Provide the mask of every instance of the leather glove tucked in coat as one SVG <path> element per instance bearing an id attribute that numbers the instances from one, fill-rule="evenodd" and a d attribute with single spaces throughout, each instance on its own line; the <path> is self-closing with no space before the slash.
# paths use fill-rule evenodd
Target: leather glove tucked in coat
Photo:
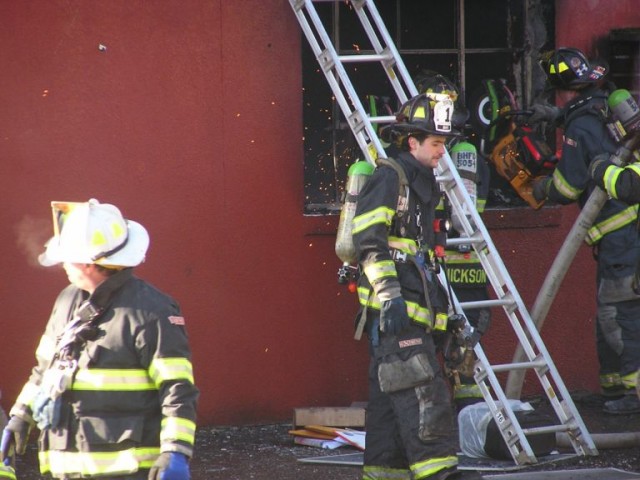
<path id="1" fill-rule="evenodd" d="M 191 479 L 187 455 L 175 452 L 163 452 L 158 458 L 149 472 L 148 480 L 189 480 Z"/>
<path id="2" fill-rule="evenodd" d="M 589 166 L 589 173 L 591 177 L 597 185 L 604 189 L 604 175 L 606 171 L 609 166 L 614 165 L 610 160 L 610 154 L 606 153 L 603 153 L 596 156 L 593 160 Z"/>
<path id="3" fill-rule="evenodd" d="M 407 307 L 406 303 L 402 297 L 397 297 L 383 302 L 380 314 L 380 330 L 388 334 L 396 335 L 410 326 L 411 322 L 407 312 Z"/>
<path id="4" fill-rule="evenodd" d="M 532 191 L 534 198 L 539 202 L 546 200 L 548 195 L 548 188 L 551 181 L 551 177 L 540 177 L 542 178 L 537 178 L 533 180 L 533 184 Z"/>

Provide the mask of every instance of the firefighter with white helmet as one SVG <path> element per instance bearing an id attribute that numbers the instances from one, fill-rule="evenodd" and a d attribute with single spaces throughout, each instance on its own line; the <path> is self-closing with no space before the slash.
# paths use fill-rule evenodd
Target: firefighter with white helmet
<path id="1" fill-rule="evenodd" d="M 360 192 L 353 222 L 353 241 L 361 273 L 358 284 L 358 295 L 361 306 L 357 322 L 365 321 L 370 345 L 369 392 L 366 422 L 367 443 L 364 455 L 363 479 L 444 479 L 457 473 L 457 435 L 453 428 L 453 414 L 448 387 L 436 355 L 437 334 L 447 330 L 448 298 L 435 273 L 433 259 L 435 210 L 440 200 L 439 188 L 433 172 L 444 153 L 447 139 L 458 134 L 452 123 L 453 101 L 446 95 L 433 99 L 422 93 L 406 102 L 396 115 L 397 121 L 383 129 L 381 135 L 401 150 L 395 158 L 408 178 L 408 196 L 399 195 L 400 178 L 395 169 L 383 164 L 376 169 Z"/>
<path id="2" fill-rule="evenodd" d="M 189 460 L 193 453 L 198 390 L 194 384 L 190 350 L 183 317 L 175 300 L 133 275 L 133 269 L 144 261 L 149 244 L 149 234 L 141 224 L 124 218 L 118 208 L 92 199 L 87 202 L 52 202 L 54 233 L 39 260 L 43 266 L 62 264 L 70 283 L 58 296 L 36 353 L 37 363 L 11 410 L 9 423 L 2 434 L 1 451 L 3 461 L 24 452 L 31 428 L 40 428 L 39 447 L 40 472 L 56 478 L 118 478 L 134 480 L 190 480 Z"/>

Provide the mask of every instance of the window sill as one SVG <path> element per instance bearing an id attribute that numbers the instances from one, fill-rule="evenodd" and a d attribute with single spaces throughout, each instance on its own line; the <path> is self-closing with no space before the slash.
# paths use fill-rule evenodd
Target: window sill
<path id="1" fill-rule="evenodd" d="M 517 208 L 503 208 L 487 209 L 483 214 L 483 220 L 488 230 L 509 229 L 538 228 L 549 228 L 559 226 L 562 220 L 562 207 L 557 205 L 555 206 L 543 207 L 537 211 L 527 207 Z M 339 219 L 339 215 L 305 215 L 303 220 L 304 234 L 310 236 L 336 235 Z"/>
<path id="2" fill-rule="evenodd" d="M 539 208 L 541 209 L 537 210 L 527 207 L 518 208 L 488 209 L 483 213 L 483 220 L 488 230 L 503 229 L 544 228 L 555 227 L 559 226 L 562 220 L 562 207 L 558 205 Z"/>

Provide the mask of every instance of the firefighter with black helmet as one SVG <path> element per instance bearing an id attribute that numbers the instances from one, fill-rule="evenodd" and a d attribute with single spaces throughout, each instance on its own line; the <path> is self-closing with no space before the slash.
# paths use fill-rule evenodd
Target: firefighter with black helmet
<path id="1" fill-rule="evenodd" d="M 400 152 L 395 159 L 403 169 L 409 182 L 407 195 L 399 195 L 400 179 L 394 168 L 384 165 L 378 167 L 360 193 L 353 223 L 353 239 L 357 258 L 362 274 L 359 279 L 358 294 L 361 307 L 358 314 L 358 323 L 365 322 L 370 344 L 369 393 L 366 421 L 367 441 L 364 456 L 363 479 L 428 479 L 441 480 L 457 473 L 457 435 L 453 428 L 453 414 L 448 387 L 436 355 L 438 337 L 447 330 L 448 299 L 433 270 L 434 222 L 440 195 L 434 171 L 445 152 L 445 141 L 458 133 L 452 125 L 453 102 L 448 95 L 429 97 L 423 93 L 406 102 L 396 116 L 397 122 L 384 128 L 381 134 L 386 141 L 398 144 Z"/>
<path id="2" fill-rule="evenodd" d="M 605 402 L 604 411 L 611 414 L 640 413 L 640 402 L 635 393 L 637 371 L 640 366 L 640 297 L 632 290 L 632 282 L 640 251 L 640 240 L 637 228 L 637 206 L 631 206 L 611 198 L 605 204 L 587 234 L 586 242 L 593 247 L 597 265 L 597 318 L 596 327 L 597 349 L 600 366 L 600 383 L 603 394 L 612 399 Z M 538 201 L 547 200 L 562 204 L 577 202 L 582 206 L 595 186 L 588 171 L 593 162 L 603 154 L 608 156 L 617 150 L 617 141 L 607 127 L 607 97 L 615 88 L 604 80 L 608 67 L 604 62 L 592 62 L 579 49 L 563 47 L 543 55 L 540 61 L 550 87 L 555 89 L 559 99 L 564 103 L 557 121 L 565 130 L 561 158 L 552 175 L 543 178 L 534 185 L 533 193 Z"/>
<path id="3" fill-rule="evenodd" d="M 36 353 L 37 364 L 10 411 L 11 418 L 2 435 L 1 447 L 2 461 L 8 463 L 14 454 L 24 454 L 31 428 L 40 428 L 39 447 L 40 472 L 56 478 L 113 478 L 135 480 L 190 480 L 189 460 L 193 453 L 198 390 L 194 384 L 191 356 L 183 317 L 175 300 L 133 275 L 133 268 L 144 261 L 149 242 L 147 230 L 139 223 L 124 218 L 117 207 L 93 199 L 86 202 L 52 202 L 54 233 L 39 261 L 45 266 L 62 264 L 70 283 L 58 296 Z"/>

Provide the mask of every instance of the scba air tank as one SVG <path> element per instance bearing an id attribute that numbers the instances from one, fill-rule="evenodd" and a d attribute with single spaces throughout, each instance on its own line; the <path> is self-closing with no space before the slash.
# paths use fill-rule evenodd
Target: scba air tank
<path id="1" fill-rule="evenodd" d="M 478 158 L 476 146 L 468 142 L 464 141 L 456 144 L 451 148 L 450 153 L 452 161 L 456 167 L 459 174 L 472 202 L 473 208 L 475 208 L 477 201 L 477 187 L 479 178 L 478 167 Z M 452 223 L 454 228 L 461 233 L 464 231 L 462 225 L 455 212 L 452 213 Z M 467 204 L 463 204 L 463 210 L 468 218 L 470 214 Z"/>
<path id="2" fill-rule="evenodd" d="M 608 104 L 614 117 L 616 128 L 623 139 L 632 132 L 637 131 L 640 127 L 640 108 L 629 91 L 625 89 L 617 89 L 610 94 L 608 98 Z"/>
<path id="3" fill-rule="evenodd" d="M 355 254 L 355 250 L 352 237 L 352 221 L 354 217 L 359 193 L 373 172 L 375 167 L 371 163 L 364 161 L 357 161 L 349 168 L 345 191 L 345 197 L 340 216 L 336 238 L 335 248 L 336 256 L 346 265 L 356 262 Z"/>

